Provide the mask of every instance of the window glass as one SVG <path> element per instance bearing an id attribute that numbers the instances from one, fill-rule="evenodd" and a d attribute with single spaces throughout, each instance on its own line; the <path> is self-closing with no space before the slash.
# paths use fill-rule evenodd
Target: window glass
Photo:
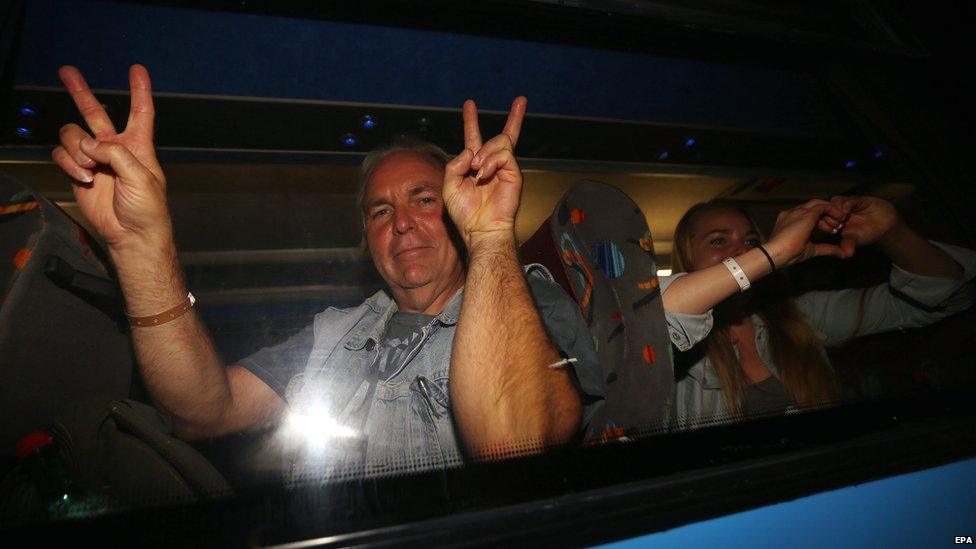
<path id="1" fill-rule="evenodd" d="M 13 18 L 21 24 L 3 99 L 5 128 L 0 149 L 0 228 L 3 254 L 0 349 L 5 367 L 1 512 L 13 524 L 81 519 L 219 500 L 311 498 L 309 517 L 349 530 L 392 517 L 409 522 L 463 508 L 474 510 L 600 487 L 599 479 L 579 477 L 632 443 L 678 447 L 701 431 L 721 439 L 848 406 L 909 395 L 973 388 L 972 285 L 976 257 L 965 241 L 964 218 L 906 149 L 864 123 L 865 112 L 844 103 L 818 62 L 748 64 L 421 28 L 385 26 L 352 20 L 93 1 L 29 3 Z M 501 482 L 484 498 L 465 491 L 523 467 L 552 474 L 525 489 Z M 113 22 L 95 39 L 74 22 L 83 17 Z M 395 515 L 388 505 L 429 497 L 429 506 Z M 426 488 L 439 481 L 441 493 L 403 496 L 413 479 Z M 607 483 L 638 480 L 630 464 L 607 476 Z M 318 531 L 310 525 L 271 540 Z M 90 131 L 100 143 L 81 144 Z"/>

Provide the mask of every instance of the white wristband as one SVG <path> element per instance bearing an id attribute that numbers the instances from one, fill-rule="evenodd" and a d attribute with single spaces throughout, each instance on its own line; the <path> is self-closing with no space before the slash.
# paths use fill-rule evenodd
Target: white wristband
<path id="1" fill-rule="evenodd" d="M 742 269 L 736 261 L 731 257 L 724 259 L 723 263 L 736 281 L 741 291 L 746 291 L 751 287 L 751 283 Z"/>

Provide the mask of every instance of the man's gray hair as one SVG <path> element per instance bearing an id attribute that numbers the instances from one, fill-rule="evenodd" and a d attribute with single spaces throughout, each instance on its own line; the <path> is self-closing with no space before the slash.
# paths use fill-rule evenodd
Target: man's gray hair
<path id="1" fill-rule="evenodd" d="M 430 161 L 443 171 L 452 157 L 437 145 L 419 139 L 403 137 L 369 152 L 361 164 L 359 172 L 357 198 L 357 205 L 359 209 L 363 227 L 365 230 L 365 193 L 366 187 L 377 167 L 390 155 L 401 152 L 406 152 L 418 155 Z"/>

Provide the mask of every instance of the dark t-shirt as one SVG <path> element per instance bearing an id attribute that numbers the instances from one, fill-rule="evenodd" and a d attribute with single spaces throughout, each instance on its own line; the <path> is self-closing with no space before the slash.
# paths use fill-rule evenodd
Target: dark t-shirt
<path id="1" fill-rule="evenodd" d="M 369 410 L 369 403 L 372 403 L 377 383 L 381 380 L 385 381 L 395 374 L 422 343 L 423 338 L 422 331 L 423 327 L 428 325 L 435 316 L 418 313 L 408 313 L 398 312 L 393 315 L 381 340 L 376 358 L 370 368 L 366 379 L 369 383 L 368 393 L 359 408 L 353 411 L 349 422 L 349 426 L 358 426 L 360 432 L 364 432 Z"/>
<path id="2" fill-rule="evenodd" d="M 436 316 L 419 313 L 411 313 L 397 312 L 391 318 L 381 342 L 376 371 L 379 379 L 386 380 L 404 364 L 405 358 L 409 356 L 420 343 L 422 339 L 422 328 L 430 323 Z"/>
<path id="3" fill-rule="evenodd" d="M 789 406 L 793 406 L 795 402 L 779 379 L 774 376 L 770 377 L 757 383 L 746 386 L 743 390 L 742 397 L 742 411 L 745 416 L 767 414 L 785 411 Z"/>
<path id="4" fill-rule="evenodd" d="M 244 366 L 272 388 L 278 394 L 284 398 L 288 384 L 295 376 L 303 371 L 314 343 L 313 325 L 310 324 L 281 344 L 271 347 L 264 348 L 240 361 Z M 434 316 L 417 313 L 408 313 L 396 312 L 391 319 L 381 345 L 381 350 L 376 370 L 379 378 L 385 380 L 403 364 L 395 362 L 404 359 L 417 343 L 423 326 L 427 325 Z"/>

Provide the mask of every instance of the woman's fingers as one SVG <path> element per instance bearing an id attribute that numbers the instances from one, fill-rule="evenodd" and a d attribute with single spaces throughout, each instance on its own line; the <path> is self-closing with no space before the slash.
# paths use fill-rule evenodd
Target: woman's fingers
<path id="1" fill-rule="evenodd" d="M 824 216 L 818 221 L 817 228 L 822 232 L 830 234 L 836 234 L 839 230 L 839 224 L 835 222 L 830 221 L 828 217 Z"/>
<path id="2" fill-rule="evenodd" d="M 810 216 L 815 216 L 817 220 L 816 225 L 822 230 L 829 233 L 834 233 L 834 229 L 838 229 L 839 226 L 843 224 L 847 216 L 838 206 L 830 202 L 820 199 L 812 199 L 792 209 L 780 213 L 787 216 L 796 215 L 803 217 Z"/>
<path id="3" fill-rule="evenodd" d="M 847 213 L 835 204 L 821 199 L 813 199 L 798 207 L 802 209 L 814 212 L 820 216 L 827 216 L 839 221 L 846 217 Z"/>
<path id="4" fill-rule="evenodd" d="M 777 216 L 776 227 L 783 227 L 798 224 L 808 227 L 807 232 L 812 231 L 814 227 L 820 223 L 824 216 L 824 210 L 830 205 L 825 203 L 817 204 L 808 203 L 789 210 L 781 211 Z"/>
<path id="5" fill-rule="evenodd" d="M 861 199 L 861 197 L 855 196 L 833 196 L 830 201 L 833 204 L 839 209 L 844 212 L 845 215 L 849 215 L 855 208 L 857 204 Z"/>
<path id="6" fill-rule="evenodd" d="M 778 218 L 777 223 L 783 223 L 785 219 L 796 218 L 797 222 L 809 227 L 811 233 L 815 227 L 826 234 L 836 234 L 845 228 L 846 216 L 841 215 L 841 211 L 835 205 L 823 200 L 815 199 L 786 212 Z"/>
<path id="7" fill-rule="evenodd" d="M 73 66 L 64 66 L 59 69 L 59 76 L 89 128 L 96 137 L 100 138 L 117 134 L 114 125 L 100 102 L 95 97 L 81 73 Z"/>
<path id="8" fill-rule="evenodd" d="M 817 244 L 810 241 L 811 233 L 816 229 L 832 234 L 836 234 L 843 229 L 843 222 L 840 218 L 840 211 L 835 204 L 823 200 L 815 199 L 789 210 L 783 211 L 778 214 L 775 226 L 769 243 L 779 249 L 787 260 L 785 264 L 801 262 L 818 255 L 829 255 L 844 258 L 854 254 L 848 248 L 829 243 Z"/>
<path id="9" fill-rule="evenodd" d="M 821 208 L 826 205 L 830 206 L 830 202 L 820 199 L 812 199 L 798 206 L 797 205 L 797 209 L 812 209 Z"/>
<path id="10" fill-rule="evenodd" d="M 843 230 L 846 225 L 847 217 L 839 219 L 833 217 L 828 214 L 824 214 L 820 219 L 817 226 L 820 231 L 830 234 L 836 234 Z"/>
<path id="11" fill-rule="evenodd" d="M 857 245 L 857 240 L 851 235 L 847 235 L 842 237 L 839 246 L 845 254 L 844 257 L 850 257 L 854 255 Z"/>
<path id="12" fill-rule="evenodd" d="M 52 159 L 73 181 L 89 184 L 93 181 L 93 173 L 88 169 L 78 164 L 66 150 L 63 146 L 59 146 L 52 151 Z"/>

